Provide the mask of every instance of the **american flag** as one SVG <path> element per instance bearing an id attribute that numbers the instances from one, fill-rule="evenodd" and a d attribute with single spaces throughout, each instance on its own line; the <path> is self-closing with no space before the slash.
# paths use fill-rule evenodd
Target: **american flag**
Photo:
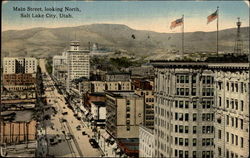
<path id="1" fill-rule="evenodd" d="M 171 29 L 176 28 L 174 27 L 181 26 L 183 23 L 183 18 L 179 18 L 181 19 L 178 19 L 172 22 L 170 28 Z"/>
<path id="2" fill-rule="evenodd" d="M 216 10 L 216 11 L 207 17 L 207 24 L 208 24 L 214 20 L 218 17 L 218 13 L 216 12 L 219 10 Z"/>

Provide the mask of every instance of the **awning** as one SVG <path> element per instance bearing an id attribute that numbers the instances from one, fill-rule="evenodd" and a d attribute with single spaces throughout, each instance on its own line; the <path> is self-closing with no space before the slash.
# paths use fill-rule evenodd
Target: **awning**
<path id="1" fill-rule="evenodd" d="M 112 146 L 113 149 L 118 148 L 117 144 L 115 142 Z"/>
<path id="2" fill-rule="evenodd" d="M 102 136 L 105 140 L 109 139 L 110 135 L 108 133 L 104 133 Z"/>
<path id="3" fill-rule="evenodd" d="M 116 153 L 120 153 L 121 151 L 119 147 L 116 151 Z"/>

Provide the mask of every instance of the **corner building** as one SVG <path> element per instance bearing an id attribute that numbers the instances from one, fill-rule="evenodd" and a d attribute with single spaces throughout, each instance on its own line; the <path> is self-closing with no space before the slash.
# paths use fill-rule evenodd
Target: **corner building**
<path id="1" fill-rule="evenodd" d="M 207 67 L 205 63 L 193 62 L 179 62 L 157 61 L 153 61 L 152 63 L 155 68 L 155 121 L 154 125 L 155 149 L 154 157 L 186 157 L 213 158 L 213 147 L 214 129 L 213 124 L 214 116 L 212 107 L 214 104 L 213 100 L 214 94 L 214 89 L 213 85 L 214 79 L 212 71 L 206 69 Z"/>
<path id="2" fill-rule="evenodd" d="M 215 131 L 215 150 L 214 148 L 216 158 L 238 158 L 242 157 L 246 158 L 249 157 L 249 63 L 219 63 L 215 64 L 210 64 L 208 67 L 214 71 L 215 81 L 215 101 L 216 105 L 214 109 L 215 113 L 215 119 L 214 123 Z"/>

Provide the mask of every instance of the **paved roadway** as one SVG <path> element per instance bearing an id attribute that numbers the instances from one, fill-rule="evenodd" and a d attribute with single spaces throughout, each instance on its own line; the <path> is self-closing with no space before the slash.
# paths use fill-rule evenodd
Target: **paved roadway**
<path id="1" fill-rule="evenodd" d="M 68 141 L 63 141 L 57 145 L 55 146 L 58 146 L 63 143 L 65 144 L 60 148 L 62 153 L 63 152 L 67 150 L 71 151 L 71 153 L 70 154 L 60 155 L 56 152 L 55 156 L 77 157 L 79 156 L 90 157 L 100 157 L 103 153 L 98 149 L 92 147 L 89 142 L 89 138 L 93 136 L 94 135 L 91 129 L 87 128 L 84 124 L 84 123 L 78 120 L 73 116 L 74 114 L 72 110 L 67 107 L 66 102 L 63 95 L 60 95 L 54 85 L 56 84 L 53 81 L 49 76 L 46 71 L 45 65 L 45 61 L 44 59 L 40 59 L 39 63 L 41 68 L 42 73 L 46 74 L 48 80 L 46 82 L 47 85 L 50 85 L 45 93 L 46 97 L 48 98 L 49 104 L 56 108 L 58 113 L 53 117 L 51 119 L 52 125 L 54 125 L 54 131 L 50 128 L 48 128 L 47 133 L 52 134 L 58 134 L 62 135 L 62 130 L 73 135 L 72 139 Z M 63 118 L 67 120 L 68 121 L 64 123 L 60 123 L 59 118 Z M 76 128 L 79 125 L 81 125 L 81 130 L 78 131 Z M 69 113 L 66 115 L 62 115 L 62 111 L 67 112 Z M 82 131 L 86 131 L 87 135 L 82 135 Z M 53 148 L 49 150 L 53 152 Z M 65 146 L 66 144 L 67 148 L 65 150 Z"/>

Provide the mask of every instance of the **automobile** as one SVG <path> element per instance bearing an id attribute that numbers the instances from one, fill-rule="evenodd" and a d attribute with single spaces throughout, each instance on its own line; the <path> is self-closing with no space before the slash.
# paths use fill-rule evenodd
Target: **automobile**
<path id="1" fill-rule="evenodd" d="M 50 139 L 50 145 L 54 145 L 58 144 L 58 143 L 57 139 L 51 138 Z"/>
<path id="2" fill-rule="evenodd" d="M 66 109 L 66 107 L 63 107 L 63 109 Z"/>
<path id="3" fill-rule="evenodd" d="M 71 138 L 71 134 L 68 133 L 65 138 L 66 140 L 70 140 Z"/>
<path id="4" fill-rule="evenodd" d="M 83 130 L 82 135 L 86 135 L 88 134 L 84 131 Z"/>
<path id="5" fill-rule="evenodd" d="M 91 138 L 90 140 L 89 138 L 89 141 L 92 147 L 95 148 L 99 148 L 99 146 L 95 139 Z"/>
<path id="6" fill-rule="evenodd" d="M 77 130 L 81 130 L 81 126 L 79 124 L 76 128 Z"/>
<path id="7" fill-rule="evenodd" d="M 67 122 L 67 120 L 62 118 L 61 117 L 60 122 Z"/>
<path id="8" fill-rule="evenodd" d="M 67 115 L 69 113 L 67 112 L 62 112 L 62 115 Z"/>

